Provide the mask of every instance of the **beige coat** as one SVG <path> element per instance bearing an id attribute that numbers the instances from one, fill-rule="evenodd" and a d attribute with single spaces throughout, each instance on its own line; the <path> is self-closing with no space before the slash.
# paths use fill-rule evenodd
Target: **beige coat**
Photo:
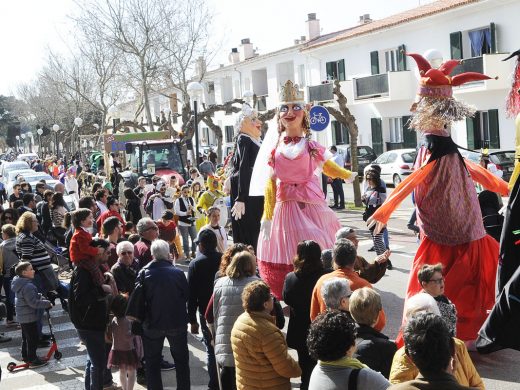
<path id="1" fill-rule="evenodd" d="M 276 327 L 273 317 L 266 313 L 256 312 L 250 313 L 246 312 L 239 316 L 234 325 L 231 334 L 231 340 L 236 370 L 236 382 L 238 390 L 244 389 L 251 390 L 259 389 L 270 390 L 291 390 L 290 378 L 301 376 L 301 371 L 298 364 L 288 353 L 288 348 L 282 332 Z"/>

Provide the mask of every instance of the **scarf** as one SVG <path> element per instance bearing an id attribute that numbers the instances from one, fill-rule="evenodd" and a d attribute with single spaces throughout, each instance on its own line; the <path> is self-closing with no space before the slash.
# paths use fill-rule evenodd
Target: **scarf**
<path id="1" fill-rule="evenodd" d="M 350 357 L 346 356 L 344 357 L 334 361 L 319 361 L 320 364 L 324 366 L 349 367 L 347 368 L 358 369 L 367 368 L 368 366 L 362 363 L 357 359 Z"/>

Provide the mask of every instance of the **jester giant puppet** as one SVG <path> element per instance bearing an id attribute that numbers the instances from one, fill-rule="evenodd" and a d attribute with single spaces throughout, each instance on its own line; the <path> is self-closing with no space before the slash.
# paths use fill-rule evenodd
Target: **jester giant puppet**
<path id="1" fill-rule="evenodd" d="M 304 100 L 304 94 L 291 81 L 287 81 L 280 89 L 278 113 L 278 131 L 271 126 L 268 130 L 255 164 L 250 194 L 261 192 L 261 188 L 265 187 L 265 201 L 257 254 L 258 266 L 262 279 L 268 283 L 274 295 L 280 300 L 286 274 L 293 271 L 293 261 L 299 241 L 314 240 L 323 248 L 330 248 L 334 245 L 336 231 L 341 227 L 335 213 L 327 206 L 321 187 L 321 171 L 331 178 L 341 178 L 350 183 L 356 175 L 332 162 L 332 154 L 321 145 L 310 139 L 310 124 L 309 115 Z"/>
<path id="2" fill-rule="evenodd" d="M 509 117 L 515 118 L 516 134 L 515 167 L 509 183 L 511 191 L 508 204 L 505 210 L 505 216 L 500 243 L 500 258 L 497 287 L 499 295 L 496 303 L 488 318 L 479 332 L 479 336 L 476 343 L 477 350 L 482 353 L 490 353 L 505 348 L 520 350 L 520 245 L 520 182 L 519 178 L 520 170 L 520 49 L 509 56 L 503 61 L 516 57 L 517 61 L 513 77 L 512 87 L 507 99 L 506 109 Z"/>
<path id="3" fill-rule="evenodd" d="M 498 257 L 498 242 L 486 234 L 473 181 L 480 183 L 485 188 L 503 195 L 508 193 L 507 183 L 496 177 L 484 168 L 462 157 L 450 134 L 451 124 L 475 113 L 474 109 L 454 99 L 452 95 L 452 88 L 468 82 L 490 79 L 483 74 L 471 72 L 450 76 L 455 67 L 461 63 L 457 60 L 449 60 L 435 70 L 423 56 L 416 54 L 407 54 L 416 61 L 421 76 L 417 100 L 412 107 L 411 126 L 421 133 L 425 141 L 418 151 L 413 173 L 401 183 L 368 223 L 372 225 L 376 223 L 376 231 L 381 229 L 402 200 L 413 191 L 415 196 L 418 225 L 421 231 L 421 241 L 413 263 L 409 278 L 406 300 L 422 290 L 416 275 L 424 264 L 442 263 L 445 282 L 445 295 L 457 306 L 457 337 L 463 340 L 475 340 L 479 329 L 486 317 L 486 312 L 492 308 L 495 300 L 495 280 Z"/>

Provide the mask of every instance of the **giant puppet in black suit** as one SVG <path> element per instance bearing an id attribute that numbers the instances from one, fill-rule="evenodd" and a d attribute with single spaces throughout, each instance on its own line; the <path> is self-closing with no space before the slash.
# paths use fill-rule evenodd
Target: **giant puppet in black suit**
<path id="1" fill-rule="evenodd" d="M 236 243 L 242 243 L 252 245 L 256 252 L 258 238 L 260 229 L 260 222 L 263 212 L 264 196 L 249 196 L 250 183 L 252 179 L 253 168 L 257 157 L 261 142 L 261 130 L 262 122 L 258 119 L 256 110 L 252 109 L 247 103 L 243 105 L 242 110 L 237 121 L 236 128 L 239 133 L 236 140 L 235 148 L 231 163 L 231 167 L 229 172 L 230 182 L 230 195 L 232 207 L 232 225 L 233 241 Z"/>

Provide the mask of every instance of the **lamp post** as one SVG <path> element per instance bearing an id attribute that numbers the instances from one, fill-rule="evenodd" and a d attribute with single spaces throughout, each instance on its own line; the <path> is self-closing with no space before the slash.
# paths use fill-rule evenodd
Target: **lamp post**
<path id="1" fill-rule="evenodd" d="M 82 118 L 78 117 L 77 116 L 74 120 L 74 126 L 72 134 L 71 147 L 72 145 L 72 155 L 74 155 L 75 151 L 75 144 L 74 131 L 79 134 L 78 129 L 78 128 L 82 126 L 83 122 Z"/>
<path id="2" fill-rule="evenodd" d="M 43 129 L 38 127 L 37 132 L 39 140 L 39 146 L 38 150 L 41 158 L 43 158 L 43 154 L 41 141 L 41 137 L 43 134 Z"/>
<path id="3" fill-rule="evenodd" d="M 56 153 L 56 157 L 59 158 L 59 151 L 58 136 L 58 132 L 60 129 L 59 125 L 55 124 L 54 124 L 52 128 L 55 133 L 55 137 Z"/>
<path id="4" fill-rule="evenodd" d="M 21 135 L 23 147 L 23 151 L 24 153 L 26 152 L 25 143 L 26 135 L 27 134 L 23 133 Z"/>
<path id="5" fill-rule="evenodd" d="M 32 132 L 30 132 L 28 133 L 29 143 L 29 152 L 32 153 L 33 151 L 34 136 Z"/>
<path id="6" fill-rule="evenodd" d="M 194 167 L 198 167 L 199 163 L 198 159 L 199 157 L 199 144 L 198 123 L 197 116 L 198 102 L 204 89 L 204 87 L 198 82 L 190 82 L 187 87 L 187 91 L 193 104 L 194 114 L 194 126 L 195 142 L 196 144 L 195 149 Z"/>
<path id="7" fill-rule="evenodd" d="M 16 135 L 18 136 L 15 137 L 17 141 L 17 155 L 20 151 L 20 136 Z"/>

